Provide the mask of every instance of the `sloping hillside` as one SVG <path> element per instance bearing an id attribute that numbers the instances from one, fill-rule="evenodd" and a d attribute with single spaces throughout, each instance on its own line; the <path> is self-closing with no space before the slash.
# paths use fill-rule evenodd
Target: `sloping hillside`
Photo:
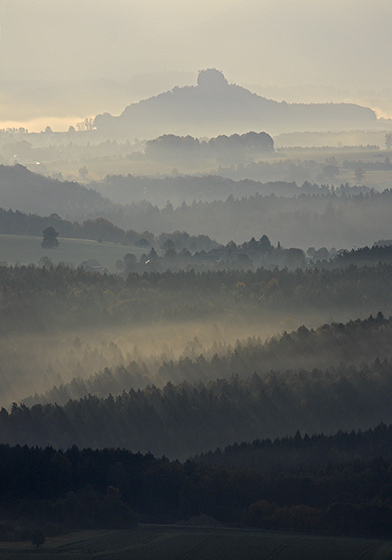
<path id="1" fill-rule="evenodd" d="M 32 172 L 21 165 L 8 166 L 0 165 L 0 207 L 19 211 L 44 215 L 55 213 L 75 219 L 88 216 L 92 214 L 109 212 L 115 210 L 115 205 L 98 193 L 74 182 L 54 180 Z"/>

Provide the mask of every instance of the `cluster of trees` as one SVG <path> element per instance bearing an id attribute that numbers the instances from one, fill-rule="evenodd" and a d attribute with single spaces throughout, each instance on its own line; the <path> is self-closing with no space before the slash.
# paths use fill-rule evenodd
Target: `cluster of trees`
<path id="1" fill-rule="evenodd" d="M 392 263 L 392 244 L 387 241 L 374 243 L 375 245 L 369 248 L 368 246 L 356 249 L 341 251 L 333 257 L 329 266 L 345 266 L 354 265 L 358 266 L 373 265 L 379 263 Z"/>
<path id="2" fill-rule="evenodd" d="M 147 157 L 153 160 L 176 162 L 183 160 L 197 160 L 201 158 L 215 159 L 219 162 L 225 162 L 229 161 L 234 162 L 245 161 L 258 155 L 274 151 L 274 143 L 272 137 L 265 132 L 256 133 L 254 132 L 250 132 L 243 134 L 234 134 L 230 136 L 223 135 L 207 140 L 199 141 L 199 139 L 189 136 L 183 137 L 170 134 L 166 134 L 146 143 L 145 153 Z"/>
<path id="3" fill-rule="evenodd" d="M 237 181 L 248 179 L 256 181 L 294 181 L 299 185 L 303 183 L 318 183 L 323 185 L 317 189 L 324 193 L 328 191 L 328 185 L 335 185 L 341 181 L 341 175 L 350 172 L 350 179 L 355 185 L 351 189 L 351 194 L 368 193 L 371 189 L 364 184 L 367 172 L 388 171 L 392 170 L 392 163 L 387 155 L 382 161 L 379 154 L 376 161 L 350 159 L 340 162 L 334 157 L 327 158 L 324 162 L 316 161 L 312 159 L 303 160 L 295 159 L 286 159 L 278 161 L 254 161 L 238 163 L 236 159 L 232 160 L 227 167 L 221 165 L 216 169 L 218 175 Z M 292 195 L 296 194 L 297 187 L 286 193 Z M 280 195 L 285 193 L 277 191 Z"/>
<path id="4" fill-rule="evenodd" d="M 347 160 L 343 161 L 342 166 L 343 169 L 347 169 L 351 170 L 360 169 L 364 171 L 388 171 L 392 170 L 392 164 L 389 156 L 385 156 L 382 160 L 378 159 L 377 161 L 361 160 Z"/>
<path id="5" fill-rule="evenodd" d="M 339 433 L 332 437 L 318 436 L 312 437 L 296 435 L 290 438 L 254 442 L 251 447 L 273 457 L 280 456 L 283 460 L 276 463 L 273 469 L 260 469 L 256 463 L 243 466 L 213 464 L 212 456 L 179 462 L 119 449 L 79 450 L 75 445 L 65 451 L 4 445 L 0 445 L 1 473 L 0 493 L 2 523 L 0 527 L 0 538 L 7 538 L 13 526 L 16 530 L 30 525 L 41 526 L 48 535 L 77 528 L 122 528 L 132 526 L 136 518 L 145 522 L 173 522 L 204 514 L 221 521 L 273 529 L 331 532 L 341 534 L 390 535 L 392 530 L 392 509 L 388 500 L 392 486 L 391 451 L 391 426 L 381 425 L 375 429 L 364 432 Z M 232 448 L 214 453 L 216 460 L 235 454 Z M 284 459 L 303 454 L 302 464 Z M 236 452 L 246 451 L 248 445 L 237 445 Z M 376 448 L 380 456 L 375 457 Z"/>
<path id="6" fill-rule="evenodd" d="M 363 163 L 350 161 L 340 164 L 334 156 L 322 162 L 312 159 L 302 160 L 291 158 L 278 161 L 251 161 L 225 167 L 220 165 L 217 170 L 218 175 L 237 181 L 248 179 L 256 181 L 294 181 L 299 185 L 303 183 L 321 183 L 317 190 L 323 192 L 328 192 L 329 185 L 335 185 L 340 182 L 343 172 L 347 178 L 347 170 L 352 171 L 351 181 L 356 184 L 350 188 L 351 194 L 368 193 L 371 189 L 362 183 L 366 176 L 364 168 L 359 164 Z M 373 170 L 381 170 L 388 169 L 387 164 L 379 162 L 380 165 L 374 164 Z M 296 189 L 292 189 L 290 194 L 296 194 Z M 344 184 L 342 189 L 348 189 Z"/>
<path id="7" fill-rule="evenodd" d="M 170 235 L 160 248 L 166 251 L 160 258 L 153 246 L 148 254 L 143 253 L 138 262 L 134 254 L 128 253 L 123 260 L 117 263 L 118 268 L 122 269 L 124 274 L 149 270 L 157 271 L 204 270 L 255 269 L 261 266 L 267 267 L 276 266 L 281 268 L 286 267 L 293 270 L 297 268 L 305 268 L 306 264 L 305 253 L 300 249 L 294 248 L 284 249 L 279 245 L 275 249 L 265 234 L 258 241 L 254 237 L 249 241 L 238 245 L 231 240 L 226 246 L 218 245 L 208 251 L 202 250 L 191 253 L 186 247 L 177 253 Z M 136 244 L 141 245 L 141 240 Z"/>

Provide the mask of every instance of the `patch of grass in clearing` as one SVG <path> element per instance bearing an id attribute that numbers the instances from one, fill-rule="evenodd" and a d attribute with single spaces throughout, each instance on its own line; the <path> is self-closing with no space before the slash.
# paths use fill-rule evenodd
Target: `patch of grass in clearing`
<path id="1" fill-rule="evenodd" d="M 108 560 L 239 560 L 304 560 L 385 560 L 390 559 L 392 554 L 392 540 L 334 537 L 235 529 L 156 527 L 151 526 L 122 531 L 95 531 L 76 533 L 47 539 L 44 545 L 37 549 L 25 543 L 0 543 L 0 560 L 29 559 L 40 557 L 45 560 L 55 558 L 61 560 L 71 558 L 76 559 L 104 558 Z"/>
<path id="2" fill-rule="evenodd" d="M 131 253 L 135 254 L 138 260 L 144 252 L 148 253 L 149 249 L 145 250 L 131 246 L 108 242 L 100 243 L 94 240 L 59 238 L 59 247 L 52 249 L 43 249 L 40 244 L 43 238 L 36 236 L 28 236 L 10 235 L 0 234 L 0 262 L 4 262 L 10 265 L 21 264 L 25 265 L 32 264 L 38 264 L 40 259 L 45 256 L 49 258 L 55 265 L 61 262 L 78 266 L 85 260 L 94 259 L 100 262 L 102 266 L 112 272 L 119 272 L 115 265 L 116 261 L 123 258 L 127 253 Z"/>

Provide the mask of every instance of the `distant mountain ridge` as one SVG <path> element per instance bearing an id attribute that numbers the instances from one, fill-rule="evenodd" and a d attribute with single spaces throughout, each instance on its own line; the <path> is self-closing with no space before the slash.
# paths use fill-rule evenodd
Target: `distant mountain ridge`
<path id="1" fill-rule="evenodd" d="M 260 96 L 240 86 L 229 83 L 221 72 L 215 69 L 200 71 L 196 86 L 176 87 L 169 91 L 127 106 L 119 117 L 106 113 L 95 116 L 94 125 L 98 131 L 109 137 L 152 137 L 167 133 L 196 135 L 229 134 L 235 131 L 240 133 L 256 129 L 265 130 L 273 134 L 292 131 L 319 131 L 377 128 L 377 117 L 374 110 L 350 103 L 292 104 L 271 100 Z"/>

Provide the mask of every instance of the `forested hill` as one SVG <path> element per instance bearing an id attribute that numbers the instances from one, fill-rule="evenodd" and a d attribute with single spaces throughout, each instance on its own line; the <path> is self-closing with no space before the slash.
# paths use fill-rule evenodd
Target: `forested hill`
<path id="1" fill-rule="evenodd" d="M 309 435 L 298 432 L 294 435 L 274 440 L 268 439 L 257 439 L 252 442 L 239 442 L 228 446 L 224 449 L 218 449 L 194 457 L 195 463 L 206 465 L 231 469 L 250 469 L 265 473 L 277 472 L 281 469 L 290 472 L 297 472 L 322 469 L 327 465 L 331 467 L 341 464 L 370 460 L 392 461 L 392 426 L 387 426 L 381 422 L 376 428 L 363 431 L 361 430 L 347 432 L 340 430 L 332 435 L 319 434 Z"/>
<path id="2" fill-rule="evenodd" d="M 217 175 L 205 175 L 200 177 L 189 175 L 162 177 L 155 177 L 137 176 L 128 174 L 127 176 L 115 175 L 109 175 L 104 180 L 91 182 L 88 186 L 117 203 L 127 204 L 137 201 L 144 200 L 163 209 L 166 205 L 174 207 L 181 206 L 182 203 L 191 204 L 195 201 L 213 202 L 215 200 L 226 200 L 229 196 L 238 197 L 246 197 L 258 194 L 267 196 L 273 193 L 278 196 L 296 196 L 302 194 L 325 194 L 330 192 L 330 188 L 308 183 L 302 188 L 298 186 L 295 182 L 279 181 L 264 182 L 245 179 L 237 181 Z M 356 194 L 356 189 L 351 187 L 346 190 L 347 194 Z"/>
<path id="3" fill-rule="evenodd" d="M 99 133 L 111 137 L 129 138 L 130 130 L 133 136 L 152 137 L 164 134 L 169 130 L 175 134 L 187 134 L 190 129 L 198 136 L 209 136 L 213 134 L 225 134 L 234 130 L 240 133 L 257 128 L 274 134 L 282 132 L 305 130 L 345 130 L 375 127 L 377 122 L 376 115 L 373 110 L 352 104 L 290 104 L 263 98 L 238 85 L 228 83 L 222 73 L 214 69 L 208 69 L 199 73 L 197 86 L 176 88 L 151 98 L 129 105 L 120 116 L 114 117 L 107 113 L 98 115 L 93 122 Z"/>
<path id="4" fill-rule="evenodd" d="M 279 196 L 294 197 L 302 195 L 328 195 L 345 196 L 350 197 L 361 193 L 367 194 L 373 191 L 369 187 L 342 185 L 336 188 L 325 184 L 319 184 L 306 181 L 301 184 L 291 181 L 271 180 L 267 181 L 253 180 L 248 178 L 237 180 L 215 174 L 201 175 L 203 176 L 187 175 L 159 177 L 138 176 L 129 174 L 125 176 L 119 175 L 109 175 L 103 180 L 90 182 L 88 186 L 116 203 L 127 204 L 136 201 L 144 200 L 160 208 L 181 206 L 183 202 L 189 205 L 195 201 L 212 202 L 216 200 L 225 200 L 230 196 L 237 198 L 249 197 L 258 194 L 264 196 L 274 195 Z"/>
<path id="5" fill-rule="evenodd" d="M 101 184 L 95 184 L 110 198 L 111 190 L 117 199 L 129 195 L 130 205 L 117 204 L 76 183 L 61 182 L 32 173 L 22 166 L 17 165 L 12 167 L 0 166 L 0 207 L 38 215 L 49 215 L 54 223 L 58 218 L 53 214 L 57 214 L 72 221 L 101 218 L 111 221 L 114 226 L 125 231 L 148 231 L 157 237 L 163 232 L 187 231 L 189 235 L 206 235 L 225 245 L 231 240 L 240 243 L 245 239 L 258 238 L 266 234 L 275 246 L 280 242 L 284 247 L 333 247 L 337 249 L 371 245 L 378 239 L 392 239 L 390 215 L 392 210 L 392 191 L 358 193 L 358 189 L 344 187 L 336 189 L 308 184 L 299 187 L 294 183 L 260 183 L 249 181 L 236 182 L 216 177 L 196 178 L 184 177 L 169 179 L 148 179 L 111 177 Z M 158 190 L 161 201 L 166 200 L 175 192 L 178 201 L 188 199 L 175 207 L 169 202 L 161 208 L 146 201 L 135 201 L 141 194 L 141 188 L 146 188 L 149 198 Z M 58 226 L 65 226 L 66 234 L 75 230 L 76 226 L 62 223 L 58 219 Z M 196 202 L 192 195 L 210 200 Z M 211 196 L 215 191 L 218 199 L 212 201 Z M 33 231 L 37 231 L 37 225 L 30 224 Z M 113 240 L 120 237 L 115 234 Z"/>
<path id="6" fill-rule="evenodd" d="M 263 378 L 269 377 L 274 372 L 281 372 L 306 370 L 310 371 L 345 366 L 363 367 L 364 362 L 372 363 L 379 359 L 392 361 L 392 318 L 386 320 L 380 312 L 375 319 L 372 315 L 366 320 L 351 321 L 345 324 L 339 323 L 325 324 L 316 329 L 308 329 L 304 326 L 293 332 L 280 334 L 266 341 L 256 338 L 238 341 L 235 346 L 221 346 L 203 349 L 197 339 L 190 346 L 193 356 L 186 355 L 177 360 L 169 359 L 147 364 L 141 360 L 132 360 L 127 364 L 112 368 L 107 367 L 99 373 L 95 372 L 86 379 L 75 378 L 69 383 L 55 386 L 44 395 L 36 395 L 23 400 L 25 404 L 52 403 L 64 404 L 70 399 L 77 399 L 92 395 L 103 397 L 121 394 L 123 390 L 142 389 L 151 384 L 162 388 L 167 382 L 180 383 L 186 381 L 190 383 L 206 382 L 216 379 L 229 379 L 234 375 L 240 378 L 251 377 L 255 372 Z"/>
<path id="7" fill-rule="evenodd" d="M 245 239 L 258 238 L 263 234 L 267 235 L 275 246 L 279 242 L 286 247 L 334 247 L 338 249 L 347 247 L 372 245 L 377 239 L 392 239 L 392 227 L 390 219 L 392 208 L 392 190 L 386 190 L 380 194 L 375 192 L 350 196 L 337 196 L 332 192 L 325 194 L 303 194 L 291 197 L 270 195 L 264 196 L 257 194 L 247 197 L 238 197 L 230 196 L 225 200 L 216 200 L 212 202 L 195 202 L 174 208 L 170 204 L 161 209 L 150 204 L 142 206 L 131 205 L 129 210 L 133 228 L 139 231 L 146 229 L 155 233 L 163 231 L 185 230 L 190 234 L 203 233 L 224 244 L 231 240 L 238 243 Z"/>
<path id="8" fill-rule="evenodd" d="M 67 402 L 63 407 L 56 404 L 36 405 L 29 407 L 13 404 L 10 414 L 3 408 L 0 415 L 0 442 L 67 448 L 74 444 L 96 448 L 117 447 L 183 459 L 192 454 L 204 452 L 211 448 L 224 447 L 239 441 L 281 437 L 299 431 L 310 434 L 322 432 L 330 434 L 340 429 L 347 430 L 373 427 L 381 422 L 392 423 L 392 368 L 389 362 L 376 362 L 358 368 L 341 366 L 323 371 L 291 371 L 244 378 L 220 379 L 194 385 L 184 382 L 178 385 L 169 383 L 162 389 L 152 386 L 136 391 L 132 389 L 116 397 L 99 398 L 91 396 Z"/>
<path id="9" fill-rule="evenodd" d="M 19 164 L 11 166 L 0 165 L 0 207 L 30 213 L 35 213 L 41 215 L 56 213 L 65 217 L 70 215 L 73 219 L 94 214 L 113 212 L 116 207 L 113 203 L 105 199 L 98 193 L 75 182 L 55 180 L 30 171 L 25 167 Z"/>

